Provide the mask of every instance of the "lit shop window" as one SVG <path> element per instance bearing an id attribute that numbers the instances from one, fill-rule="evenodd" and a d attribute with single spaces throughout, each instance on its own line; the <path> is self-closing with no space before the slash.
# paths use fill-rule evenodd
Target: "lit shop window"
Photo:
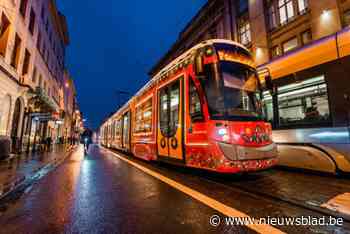
<path id="1" fill-rule="evenodd" d="M 143 132 L 150 132 L 152 128 L 152 98 L 150 98 L 150 99 L 136 108 L 135 121 L 135 131 L 136 133 Z"/>
<path id="2" fill-rule="evenodd" d="M 284 86 L 278 88 L 278 93 L 279 122 L 280 126 L 303 125 L 313 125 L 323 123 L 328 123 L 330 120 L 330 115 L 328 97 L 327 90 L 327 86 L 325 82 L 324 76 L 309 79 L 301 82 L 288 85 Z"/>
<path id="3" fill-rule="evenodd" d="M 344 22 L 345 26 L 349 26 L 350 24 L 350 10 L 348 10 L 344 12 L 343 17 Z"/>
<path id="4" fill-rule="evenodd" d="M 297 37 L 295 37 L 293 38 L 288 41 L 284 42 L 282 46 L 283 48 L 283 53 L 285 53 L 294 49 L 298 47 L 298 41 Z"/>
<path id="5" fill-rule="evenodd" d="M 279 0 L 278 3 L 278 7 L 280 18 L 280 23 L 281 25 L 285 24 L 291 19 L 294 17 L 294 13 L 293 0 Z"/>
<path id="6" fill-rule="evenodd" d="M 278 45 L 273 47 L 272 46 L 271 53 L 272 58 L 273 58 L 277 57 L 281 55 L 281 50 L 279 46 Z"/>

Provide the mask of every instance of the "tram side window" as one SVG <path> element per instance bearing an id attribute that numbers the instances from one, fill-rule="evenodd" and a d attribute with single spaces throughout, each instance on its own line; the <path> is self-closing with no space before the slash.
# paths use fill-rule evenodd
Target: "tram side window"
<path id="1" fill-rule="evenodd" d="M 150 98 L 150 99 L 141 105 L 136 108 L 135 121 L 135 128 L 134 132 L 136 133 L 145 132 L 150 132 L 152 129 L 152 98 Z"/>
<path id="2" fill-rule="evenodd" d="M 116 139 L 120 139 L 121 131 L 121 122 L 122 121 L 118 120 L 117 119 L 115 129 Z"/>
<path id="3" fill-rule="evenodd" d="M 194 83 L 192 79 L 190 79 L 189 94 L 189 103 L 190 115 L 193 121 L 203 120 L 203 115 L 202 111 L 201 106 L 199 95 L 196 88 Z"/>
<path id="4" fill-rule="evenodd" d="M 327 87 L 325 81 L 324 76 L 321 76 L 305 80 L 301 82 L 288 85 L 284 86 L 278 88 L 278 101 L 279 115 L 280 117 L 279 122 L 280 126 L 305 125 L 326 124 L 330 122 L 330 114 L 328 98 Z"/>

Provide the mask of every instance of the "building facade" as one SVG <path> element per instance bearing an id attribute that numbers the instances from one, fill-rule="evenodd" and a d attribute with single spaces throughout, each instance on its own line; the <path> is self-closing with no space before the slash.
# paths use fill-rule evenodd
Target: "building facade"
<path id="1" fill-rule="evenodd" d="M 217 38 L 237 41 L 246 46 L 254 55 L 263 84 L 267 76 L 271 77 L 276 90 L 272 95 L 269 91 L 264 93 L 265 111 L 268 120 L 272 122 L 275 129 L 290 129 L 324 127 L 344 127 L 350 124 L 350 88 L 349 81 L 350 67 L 346 64 L 350 63 L 350 30 L 348 26 L 350 22 L 350 0 L 327 0 L 323 1 L 303 0 L 209 0 L 189 23 L 181 33 L 174 44 L 166 54 L 152 69 L 149 74 L 151 77 L 167 64 L 182 53 L 203 40 Z"/>
<path id="2" fill-rule="evenodd" d="M 0 4 L 0 137 L 5 138 L 10 138 L 12 143 L 12 151 L 17 151 L 35 149 L 45 138 L 50 137 L 56 139 L 62 134 L 59 130 L 63 118 L 62 113 L 64 98 L 63 88 L 65 64 L 65 53 L 66 47 L 69 43 L 69 39 L 66 21 L 64 16 L 57 8 L 55 0 L 2 0 Z"/>

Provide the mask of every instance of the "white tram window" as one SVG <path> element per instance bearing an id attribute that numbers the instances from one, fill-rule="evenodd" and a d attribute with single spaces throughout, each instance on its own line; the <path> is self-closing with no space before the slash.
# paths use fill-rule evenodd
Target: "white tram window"
<path id="1" fill-rule="evenodd" d="M 202 116 L 202 113 L 200 100 L 198 92 L 192 79 L 190 79 L 189 97 L 190 113 L 191 116 L 198 115 Z"/>
<path id="2" fill-rule="evenodd" d="M 330 115 L 328 98 L 327 87 L 325 81 L 324 76 L 309 79 L 301 82 L 283 86 L 278 89 L 279 95 L 278 93 L 279 122 L 280 126 L 303 125 L 312 125 L 326 123 L 330 123 Z"/>

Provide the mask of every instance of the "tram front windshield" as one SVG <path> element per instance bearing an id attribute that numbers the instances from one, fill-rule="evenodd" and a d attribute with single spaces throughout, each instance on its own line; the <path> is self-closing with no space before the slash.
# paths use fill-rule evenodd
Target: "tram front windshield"
<path id="1" fill-rule="evenodd" d="M 205 66 L 205 78 L 201 80 L 202 85 L 205 92 L 211 117 L 212 119 L 223 120 L 252 121 L 262 119 L 262 110 L 259 89 L 258 79 L 256 70 L 244 64 L 227 61 L 221 61 L 217 64 L 209 64 Z"/>

